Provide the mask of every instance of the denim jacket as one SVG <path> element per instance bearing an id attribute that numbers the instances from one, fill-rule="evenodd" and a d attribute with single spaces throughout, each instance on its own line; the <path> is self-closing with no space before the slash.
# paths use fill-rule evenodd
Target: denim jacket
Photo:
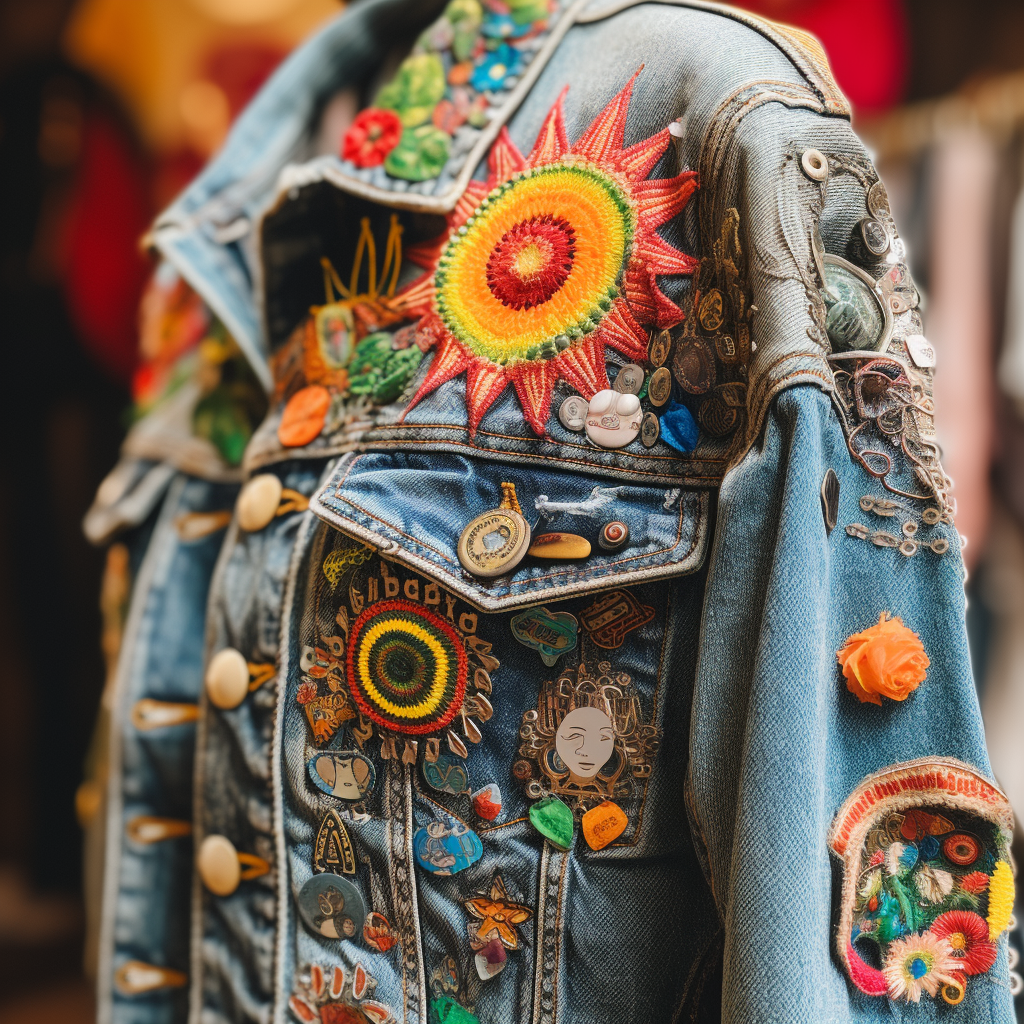
<path id="1" fill-rule="evenodd" d="M 228 329 L 272 398 L 238 472 L 199 466 L 186 439 L 151 419 L 139 425 L 86 523 L 96 540 L 147 521 L 112 707 L 99 1001 L 101 1022 L 535 1022 L 1012 1021 L 1005 934 L 1013 907 L 1009 806 L 990 774 L 967 652 L 961 550 L 934 434 L 930 350 L 886 196 L 815 40 L 803 34 L 709 2 L 359 0 L 292 56 L 238 121 L 221 153 L 153 227 L 152 245 Z M 316 155 L 318 122 L 341 89 L 363 98 L 338 154 Z"/>

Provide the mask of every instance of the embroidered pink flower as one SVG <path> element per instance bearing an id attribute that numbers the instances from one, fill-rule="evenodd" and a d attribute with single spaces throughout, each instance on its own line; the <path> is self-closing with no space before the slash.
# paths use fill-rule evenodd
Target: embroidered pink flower
<path id="1" fill-rule="evenodd" d="M 402 125 L 399 117 L 394 111 L 378 108 L 369 108 L 359 114 L 354 120 L 343 139 L 342 158 L 361 168 L 377 166 L 383 163 L 388 154 L 399 142 L 402 132 Z"/>
<path id="2" fill-rule="evenodd" d="M 989 927 L 985 920 L 977 914 L 969 911 L 955 910 L 940 914 L 932 924 L 931 930 L 933 934 L 948 941 L 952 949 L 952 954 L 969 976 L 987 972 L 996 962 L 997 947 L 989 938 Z"/>
<path id="3" fill-rule="evenodd" d="M 877 866 L 883 863 L 885 856 L 884 851 L 880 850 L 876 850 L 869 862 L 871 867 Z"/>
<path id="4" fill-rule="evenodd" d="M 317 685 L 309 680 L 301 684 L 298 689 L 296 695 L 296 700 L 300 705 L 304 705 L 316 698 L 318 691 Z"/>

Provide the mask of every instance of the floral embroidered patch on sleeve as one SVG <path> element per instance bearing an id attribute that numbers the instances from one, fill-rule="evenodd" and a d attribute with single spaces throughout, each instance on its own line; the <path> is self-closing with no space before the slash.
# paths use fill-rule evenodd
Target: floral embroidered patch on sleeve
<path id="1" fill-rule="evenodd" d="M 955 1006 L 964 999 L 971 978 L 987 973 L 996 961 L 998 938 L 1009 926 L 1014 900 L 1014 883 L 1008 855 L 1013 826 L 1012 813 L 1004 793 L 965 764 L 945 758 L 920 760 L 891 766 L 865 779 L 848 798 L 834 820 L 829 839 L 830 850 L 843 862 L 843 884 L 836 950 L 853 984 L 864 994 L 918 1003 L 923 994 Z"/>

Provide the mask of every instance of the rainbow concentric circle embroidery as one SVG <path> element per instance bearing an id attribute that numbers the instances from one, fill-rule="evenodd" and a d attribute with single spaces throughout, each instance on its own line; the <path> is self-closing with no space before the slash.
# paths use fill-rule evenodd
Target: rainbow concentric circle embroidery
<path id="1" fill-rule="evenodd" d="M 448 221 L 448 232 L 430 244 L 407 249 L 406 256 L 427 271 L 403 293 L 407 310 L 420 317 L 418 330 L 421 346 L 435 348 L 435 357 L 409 408 L 451 379 L 465 372 L 470 431 L 474 433 L 488 408 L 511 382 L 532 430 L 543 436 L 555 384 L 562 378 L 588 400 L 608 386 L 604 355 L 609 346 L 633 362 L 646 360 L 649 326 L 668 328 L 683 320 L 683 311 L 662 292 L 656 280 L 662 275 L 691 274 L 699 262 L 665 242 L 657 230 L 683 210 L 697 185 L 697 175 L 689 170 L 669 178 L 646 178 L 670 145 L 668 128 L 628 148 L 623 146 L 626 117 L 637 72 L 571 147 L 566 136 L 563 92 L 545 119 L 532 151 L 523 157 L 504 128 L 490 153 L 488 181 L 471 183 Z"/>
<path id="2" fill-rule="evenodd" d="M 359 709 L 378 725 L 390 730 L 413 735 L 434 732 L 450 724 L 462 706 L 466 687 L 467 657 L 462 638 L 442 617 L 413 602 L 395 599 L 369 606 L 358 618 L 353 627 L 347 655 L 347 673 L 350 690 Z"/>

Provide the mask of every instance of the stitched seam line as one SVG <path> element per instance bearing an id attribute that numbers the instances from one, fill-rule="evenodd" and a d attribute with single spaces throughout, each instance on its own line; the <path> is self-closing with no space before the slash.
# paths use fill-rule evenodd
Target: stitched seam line
<path id="1" fill-rule="evenodd" d="M 635 467 L 621 467 L 609 464 L 578 459 L 571 460 L 561 456 L 536 453 L 523 453 L 498 449 L 484 449 L 455 440 L 415 439 L 382 439 L 365 443 L 365 449 L 370 450 L 377 448 L 417 445 L 436 444 L 467 449 L 478 454 L 483 453 L 518 456 L 525 460 L 551 462 L 563 466 L 567 464 L 605 471 L 614 470 L 634 476 L 651 477 L 664 480 L 665 475 Z M 725 467 L 726 457 L 711 456 L 707 457 L 701 456 L 697 461 Z M 698 480 L 718 481 L 721 477 L 697 477 L 683 473 L 678 478 L 679 482 Z"/>
<path id="2" fill-rule="evenodd" d="M 581 581 L 600 578 L 594 571 L 576 572 L 572 567 L 561 571 L 539 576 L 531 576 L 528 580 L 512 581 L 507 585 L 506 591 L 510 592 L 518 588 L 523 588 L 539 582 L 567 579 Z M 427 543 L 408 534 L 371 513 L 336 491 L 336 498 L 345 502 L 375 522 L 388 529 L 393 531 L 412 543 L 432 551 L 447 563 L 454 566 L 455 562 Z M 675 551 L 682 538 L 685 506 L 681 500 L 675 542 L 673 546 L 617 562 L 607 563 L 601 568 L 610 570 L 627 562 L 642 559 L 647 559 Z M 690 547 L 677 561 L 684 561 L 692 553 L 698 542 L 700 532 L 699 528 L 695 528 Z"/>

